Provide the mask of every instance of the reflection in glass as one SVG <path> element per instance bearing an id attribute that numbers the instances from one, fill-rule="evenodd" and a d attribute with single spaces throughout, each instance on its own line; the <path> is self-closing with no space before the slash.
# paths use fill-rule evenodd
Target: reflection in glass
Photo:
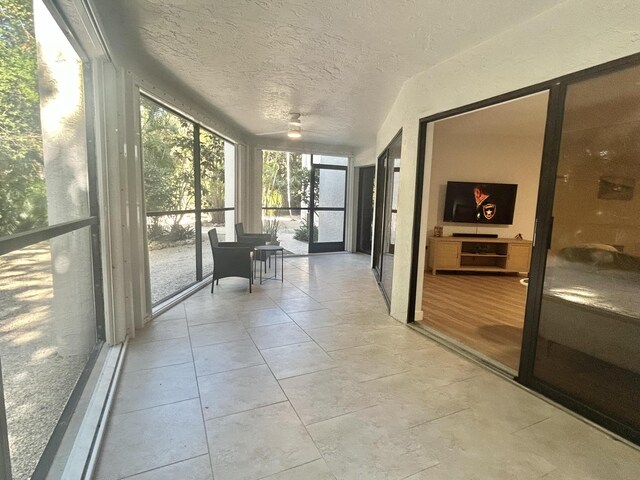
<path id="1" fill-rule="evenodd" d="M 572 85 L 567 90 L 561 148 L 553 211 L 554 219 L 553 234 L 546 267 L 534 376 L 611 417 L 640 431 L 640 348 L 640 242 L 640 193 L 629 191 L 635 180 L 640 178 L 640 95 L 637 85 L 640 80 L 640 69 L 636 67 Z"/>
<path id="2" fill-rule="evenodd" d="M 51 435 L 96 343 L 96 318 L 94 307 L 90 227 L 82 229 L 0 256 L 0 344 L 11 455 L 14 478 L 25 479 L 30 477 Z"/>
<path id="3" fill-rule="evenodd" d="M 380 260 L 381 281 L 383 288 L 389 298 L 391 296 L 393 279 L 394 256 L 396 239 L 397 221 L 397 206 L 399 191 L 399 182 L 402 136 L 400 135 L 389 147 L 383 166 L 385 178 L 384 189 L 384 226 L 382 238 L 381 261 Z"/>

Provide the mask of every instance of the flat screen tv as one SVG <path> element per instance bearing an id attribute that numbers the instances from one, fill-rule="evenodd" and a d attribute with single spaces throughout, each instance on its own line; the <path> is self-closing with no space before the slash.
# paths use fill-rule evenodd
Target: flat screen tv
<path id="1" fill-rule="evenodd" d="M 447 222 L 492 224 L 499 225 L 512 225 L 513 219 L 517 189 L 517 184 L 508 184 L 477 182 L 461 182 L 449 181 L 447 185 L 443 220 Z"/>

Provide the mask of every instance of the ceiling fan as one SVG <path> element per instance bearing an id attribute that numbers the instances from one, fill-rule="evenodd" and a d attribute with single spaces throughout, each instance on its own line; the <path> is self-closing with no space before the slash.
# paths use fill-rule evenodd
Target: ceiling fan
<path id="1" fill-rule="evenodd" d="M 259 136 L 265 136 L 286 133 L 289 138 L 294 139 L 298 139 L 302 137 L 301 120 L 301 114 L 293 112 L 289 114 L 289 119 L 288 126 L 287 130 L 280 130 L 278 131 L 259 133 L 255 135 Z M 308 132 L 317 133 L 321 135 L 323 133 L 308 130 Z"/>

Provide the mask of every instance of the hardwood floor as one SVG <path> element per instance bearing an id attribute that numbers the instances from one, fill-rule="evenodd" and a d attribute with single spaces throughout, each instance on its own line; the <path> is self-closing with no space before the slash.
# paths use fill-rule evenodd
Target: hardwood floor
<path id="1" fill-rule="evenodd" d="M 442 333 L 459 341 L 497 361 L 517 371 L 519 363 L 526 296 L 526 287 L 520 283 L 521 276 L 466 273 L 439 273 L 435 276 L 428 272 L 424 277 L 422 308 L 424 313 L 424 319 L 418 323 L 433 328 Z"/>

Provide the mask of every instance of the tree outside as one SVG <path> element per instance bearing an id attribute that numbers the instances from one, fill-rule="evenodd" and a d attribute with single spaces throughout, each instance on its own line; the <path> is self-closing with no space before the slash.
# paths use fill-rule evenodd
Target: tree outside
<path id="1" fill-rule="evenodd" d="M 40 101 L 38 91 L 36 43 L 34 31 L 32 2 L 21 0 L 3 0 L 0 6 L 0 109 L 0 191 L 0 237 L 47 225 L 46 195 L 43 171 L 42 144 L 40 121 Z"/>

